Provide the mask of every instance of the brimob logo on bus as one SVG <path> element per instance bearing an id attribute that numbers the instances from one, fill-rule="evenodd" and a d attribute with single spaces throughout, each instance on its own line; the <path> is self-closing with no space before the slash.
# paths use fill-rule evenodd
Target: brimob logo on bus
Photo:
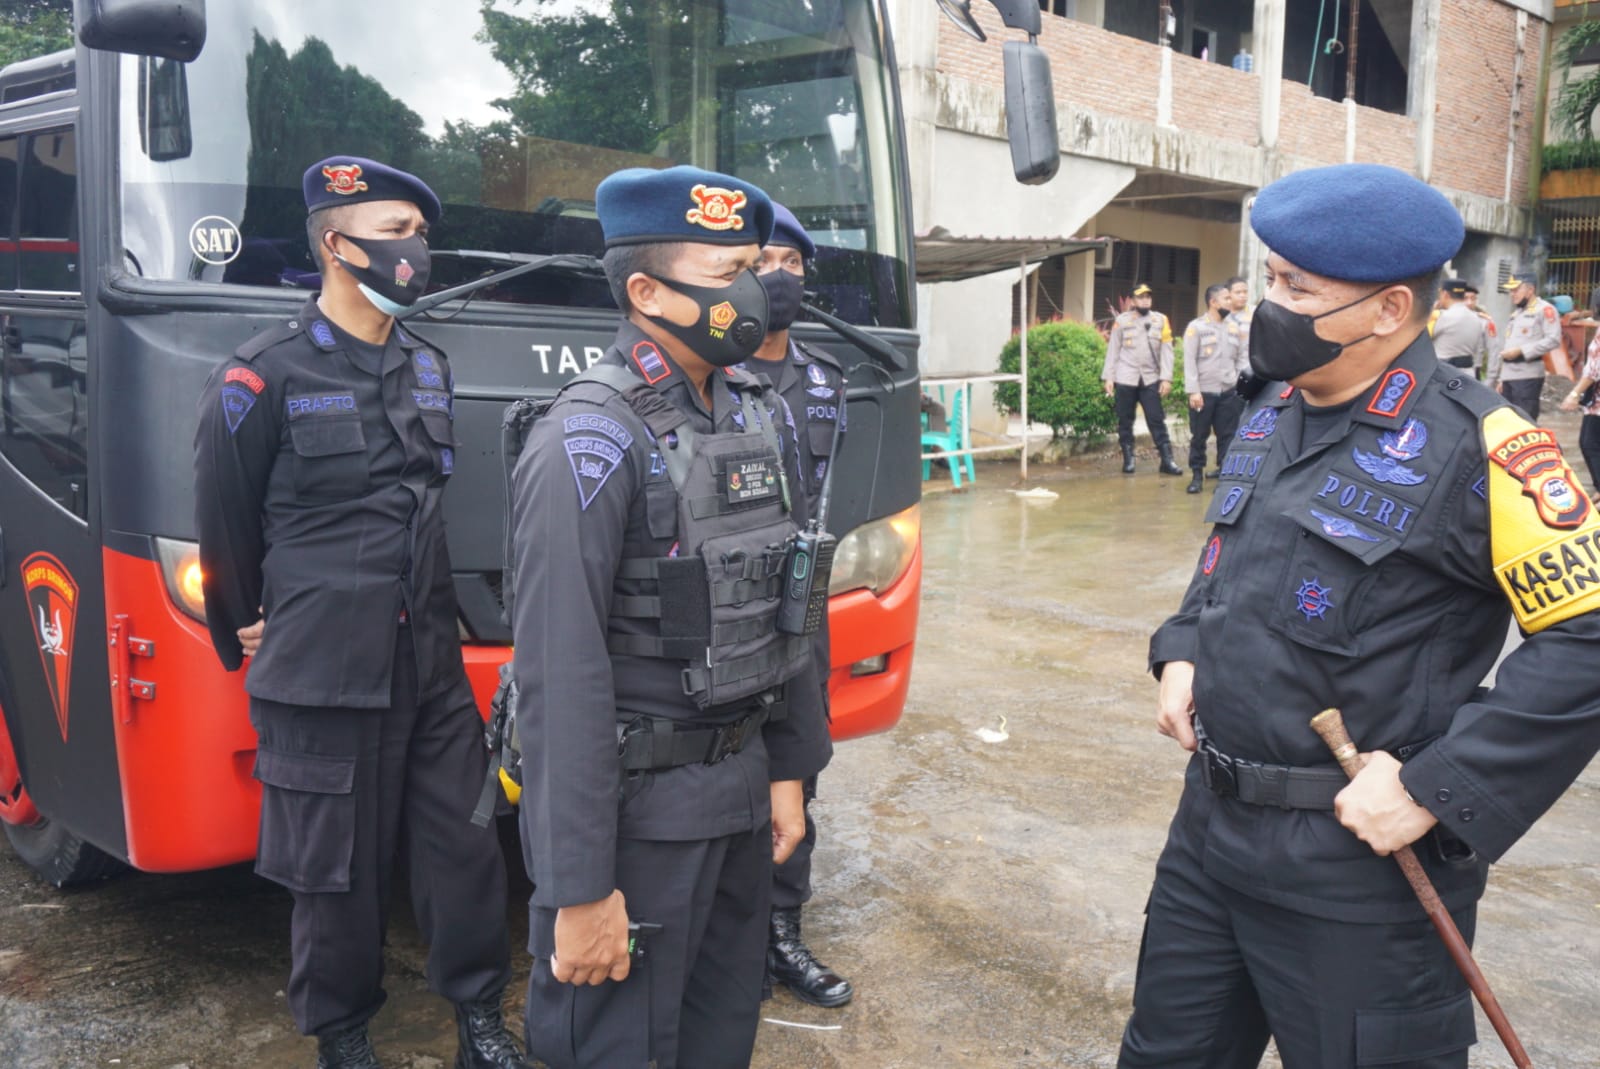
<path id="1" fill-rule="evenodd" d="M 67 739 L 71 670 L 79 587 L 65 566 L 51 554 L 39 551 L 26 558 L 21 565 L 27 606 L 35 631 L 47 685 L 54 707 L 63 741 Z"/>
<path id="2" fill-rule="evenodd" d="M 229 264 L 239 256 L 242 248 L 242 236 L 237 226 L 223 216 L 204 216 L 194 223 L 189 233 L 189 244 L 194 255 L 204 263 L 219 266 Z"/>

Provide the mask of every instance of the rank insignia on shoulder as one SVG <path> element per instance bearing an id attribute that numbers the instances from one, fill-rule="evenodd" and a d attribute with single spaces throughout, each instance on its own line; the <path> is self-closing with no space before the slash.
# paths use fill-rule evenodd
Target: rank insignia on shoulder
<path id="1" fill-rule="evenodd" d="M 1332 588 L 1320 584 L 1316 577 L 1304 579 L 1295 593 L 1296 609 L 1309 620 L 1325 619 L 1327 611 L 1336 606 L 1332 599 Z"/>
<path id="2" fill-rule="evenodd" d="M 1266 407 L 1257 410 L 1246 423 L 1239 428 L 1236 438 L 1247 441 L 1259 441 L 1270 437 L 1275 430 L 1278 414 L 1277 409 Z"/>
<path id="3" fill-rule="evenodd" d="M 1390 456 L 1365 452 L 1357 448 L 1352 448 L 1352 456 L 1356 465 L 1378 482 L 1404 486 L 1419 485 L 1427 479 L 1427 473 L 1416 471 Z"/>
<path id="4" fill-rule="evenodd" d="M 1384 376 L 1367 407 L 1369 413 L 1382 416 L 1393 416 L 1402 408 L 1417 382 L 1416 377 L 1410 372 L 1402 368 L 1396 368 L 1391 370 Z"/>
<path id="5" fill-rule="evenodd" d="M 633 360 L 648 384 L 655 385 L 671 375 L 672 371 L 654 344 L 648 341 L 641 341 L 635 344 L 631 354 Z"/>
<path id="6" fill-rule="evenodd" d="M 326 321 L 318 319 L 311 322 L 310 333 L 314 341 L 321 346 L 328 347 L 335 345 L 336 341 L 332 328 Z"/>

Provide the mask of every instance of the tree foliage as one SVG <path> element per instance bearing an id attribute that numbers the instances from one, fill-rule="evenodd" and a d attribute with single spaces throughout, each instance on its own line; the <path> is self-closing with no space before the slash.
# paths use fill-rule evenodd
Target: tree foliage
<path id="1" fill-rule="evenodd" d="M 1055 437 L 1094 442 L 1104 438 L 1115 430 L 1115 416 L 1110 400 L 1105 396 L 1101 377 L 1106 347 L 1105 339 L 1090 325 L 1069 321 L 1040 323 L 1028 331 L 1029 372 L 1028 377 L 1029 420 L 1049 424 Z M 1020 392 L 1018 383 L 1001 383 L 996 386 L 995 401 L 1001 411 L 1014 415 L 1020 413 Z M 999 369 L 1006 373 L 1017 373 L 1020 367 L 1020 337 L 1014 334 L 1000 352 Z"/>
<path id="2" fill-rule="evenodd" d="M 1600 45 L 1600 18 L 1579 22 L 1565 32 L 1556 46 L 1554 58 L 1562 83 L 1552 110 L 1552 119 L 1557 130 L 1569 141 L 1594 143 L 1595 139 L 1593 125 L 1596 110 L 1600 108 L 1600 67 L 1578 80 L 1571 79 L 1571 69 L 1576 59 L 1586 51 Z"/>
<path id="3" fill-rule="evenodd" d="M 70 48 L 73 44 L 72 0 L 0 0 L 0 67 Z"/>

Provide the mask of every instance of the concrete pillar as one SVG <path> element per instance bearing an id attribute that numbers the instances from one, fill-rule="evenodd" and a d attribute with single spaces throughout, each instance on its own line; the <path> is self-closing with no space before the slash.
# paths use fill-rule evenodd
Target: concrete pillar
<path id="1" fill-rule="evenodd" d="M 1260 97 L 1260 117 L 1259 138 L 1261 147 L 1269 159 L 1274 158 L 1280 135 L 1281 89 L 1287 0 L 1255 0 L 1253 32 L 1255 44 L 1254 57 L 1254 72 L 1259 79 Z M 1263 182 L 1270 180 L 1272 174 L 1263 175 Z"/>
<path id="2" fill-rule="evenodd" d="M 1416 122 L 1416 149 L 1415 166 L 1418 177 L 1426 182 L 1431 180 L 1437 105 L 1438 36 L 1441 0 L 1416 0 L 1413 10 L 1409 64 L 1407 113 Z"/>

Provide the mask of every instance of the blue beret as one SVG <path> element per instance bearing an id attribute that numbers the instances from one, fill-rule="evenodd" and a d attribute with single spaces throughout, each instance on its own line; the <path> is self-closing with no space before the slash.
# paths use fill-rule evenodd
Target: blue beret
<path id="1" fill-rule="evenodd" d="M 415 204 L 430 225 L 438 221 L 442 211 L 440 199 L 423 181 L 411 174 L 369 159 L 353 156 L 334 156 L 314 164 L 305 171 L 302 182 L 307 213 L 336 205 L 373 201 L 401 200 Z"/>
<path id="2" fill-rule="evenodd" d="M 1441 193 L 1412 176 L 1392 167 L 1368 164 L 1348 164 L 1297 171 L 1261 189 L 1250 215 L 1252 228 L 1268 248 L 1300 268 L 1331 279 L 1373 283 L 1402 281 L 1435 271 L 1454 256 L 1464 242 L 1465 230 L 1461 215 Z"/>
<path id="3" fill-rule="evenodd" d="M 596 209 L 608 248 L 622 245 L 667 242 L 684 242 L 737 245 L 749 244 L 766 245 L 773 230 L 773 205 L 768 195 L 755 185 L 727 175 L 688 166 L 677 166 L 666 169 L 632 168 L 615 172 L 601 181 L 596 191 Z"/>
<path id="4" fill-rule="evenodd" d="M 771 237 L 766 244 L 794 248 L 800 252 L 804 260 L 813 260 L 817 252 L 815 244 L 793 213 L 782 204 L 773 201 L 774 222 Z"/>

